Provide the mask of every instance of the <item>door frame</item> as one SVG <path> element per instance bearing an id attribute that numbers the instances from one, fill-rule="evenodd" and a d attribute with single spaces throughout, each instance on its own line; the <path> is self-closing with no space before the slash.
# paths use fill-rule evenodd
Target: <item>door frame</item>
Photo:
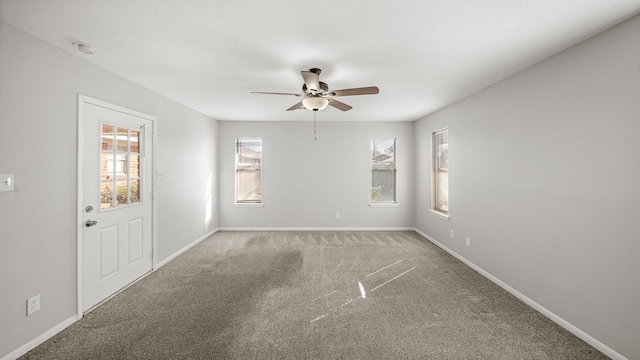
<path id="1" fill-rule="evenodd" d="M 155 201 L 156 187 L 156 181 L 155 177 L 157 165 L 157 153 L 156 149 L 157 139 L 157 117 L 116 105 L 80 94 L 78 94 L 77 140 L 77 217 L 76 221 L 77 241 L 77 320 L 81 319 L 84 315 L 83 306 L 83 221 L 82 223 L 84 200 L 83 202 L 84 179 L 84 135 L 85 107 L 89 105 L 97 106 L 119 112 L 138 117 L 152 122 L 151 146 L 151 150 L 153 154 L 151 165 L 151 186 L 152 194 L 151 199 L 152 203 L 151 210 L 152 232 L 151 230 L 152 250 L 151 261 L 152 265 L 151 272 L 155 270 L 157 266 L 156 262 L 157 244 L 156 233 L 157 235 L 157 202 Z M 108 299 L 116 293 L 106 298 Z"/>

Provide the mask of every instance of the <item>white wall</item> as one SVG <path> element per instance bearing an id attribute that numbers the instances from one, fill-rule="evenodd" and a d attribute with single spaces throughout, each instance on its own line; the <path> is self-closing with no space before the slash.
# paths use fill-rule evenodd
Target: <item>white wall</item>
<path id="1" fill-rule="evenodd" d="M 308 112 L 309 122 L 220 122 L 219 151 L 220 155 L 220 227 L 268 227 L 281 228 L 286 227 L 309 228 L 323 227 L 336 228 L 370 228 L 413 227 L 414 185 L 414 151 L 412 122 L 354 122 L 317 121 L 317 141 L 313 141 L 313 113 Z M 236 137 L 260 137 L 263 141 L 263 208 L 234 207 L 234 161 L 235 141 Z M 370 141 L 372 137 L 397 137 L 398 198 L 399 208 L 369 208 L 371 183 Z M 327 109 L 318 115 L 328 118 L 335 109 Z M 335 218 L 336 211 L 341 213 L 340 220 Z"/>
<path id="2" fill-rule="evenodd" d="M 416 225 L 422 231 L 539 304 L 629 359 L 640 359 L 640 280 L 639 204 L 640 197 L 640 16 L 620 25 L 490 87 L 416 123 L 417 177 L 416 206 Z M 447 126 L 450 132 L 450 222 L 444 221 L 428 213 L 429 189 L 430 133 Z M 471 237 L 471 247 L 464 246 L 465 236 Z M 449 229 L 455 229 L 456 239 L 449 239 Z"/>
<path id="3" fill-rule="evenodd" d="M 158 227 L 157 239 L 158 243 L 158 262 L 168 258 L 194 241 L 218 228 L 218 126 L 218 122 L 186 108 L 178 104 L 159 97 L 160 101 L 156 101 L 156 111 L 160 114 L 158 149 L 157 153 L 158 169 L 164 175 L 163 180 L 157 181 Z"/>
<path id="4" fill-rule="evenodd" d="M 158 182 L 158 250 L 156 260 L 161 261 L 217 227 L 217 148 L 218 126 L 217 122 L 172 101 L 94 66 L 78 57 L 58 49 L 4 24 L 0 24 L 0 174 L 15 173 L 15 192 L 0 193 L 0 359 L 33 339 L 74 316 L 76 312 L 76 222 L 77 93 L 82 94 L 156 116 L 158 168 L 165 173 L 165 180 Z M 205 183 L 211 175 L 213 194 L 211 205 L 212 221 L 207 227 L 205 223 Z M 26 318 L 26 299 L 36 294 L 41 295 L 41 310 Z"/>

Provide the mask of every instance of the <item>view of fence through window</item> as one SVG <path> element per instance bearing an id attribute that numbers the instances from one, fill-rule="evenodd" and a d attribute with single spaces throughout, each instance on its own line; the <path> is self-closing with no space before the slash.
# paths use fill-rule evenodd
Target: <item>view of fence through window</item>
<path id="1" fill-rule="evenodd" d="M 141 160 L 139 145 L 140 130 L 130 129 L 103 123 L 101 127 L 101 166 L 100 197 L 101 209 L 111 208 L 140 202 Z"/>
<path id="2" fill-rule="evenodd" d="M 371 154 L 372 174 L 371 197 L 372 203 L 387 202 L 396 202 L 396 138 L 379 138 L 371 140 Z"/>
<path id="3" fill-rule="evenodd" d="M 235 203 L 262 203 L 261 172 L 262 148 L 262 140 L 259 138 L 236 138 L 236 145 L 235 161 L 236 167 L 236 196 Z"/>
<path id="4" fill-rule="evenodd" d="M 448 129 L 433 133 L 432 137 L 433 149 L 433 182 L 433 209 L 448 215 Z"/>

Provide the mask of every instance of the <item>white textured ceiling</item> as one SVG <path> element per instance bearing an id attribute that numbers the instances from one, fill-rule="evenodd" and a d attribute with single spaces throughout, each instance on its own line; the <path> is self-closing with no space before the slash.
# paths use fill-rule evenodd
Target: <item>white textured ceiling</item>
<path id="1" fill-rule="evenodd" d="M 318 119 L 341 121 L 416 120 L 604 30 L 640 12 L 640 0 L 324 0 L 320 1 L 286 0 L 0 0 L 0 16 L 2 21 L 97 65 L 218 120 L 309 120 L 313 115 L 307 110 L 284 111 L 300 99 L 295 97 L 249 94 L 253 91 L 300 92 L 303 81 L 299 72 L 315 66 L 324 70 L 319 78 L 333 89 L 378 85 L 381 94 L 338 98 L 354 107 L 351 111 L 343 112 L 330 107 L 318 114 Z M 96 46 L 98 53 L 92 56 L 80 53 L 70 44 L 75 40 Z"/>

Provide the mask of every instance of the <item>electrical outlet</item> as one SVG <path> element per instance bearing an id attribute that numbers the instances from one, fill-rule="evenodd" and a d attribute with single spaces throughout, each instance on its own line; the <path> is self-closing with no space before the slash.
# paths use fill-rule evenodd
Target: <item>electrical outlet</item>
<path id="1" fill-rule="evenodd" d="M 340 219 L 340 212 L 336 212 L 335 214 L 335 218 L 338 219 Z"/>
<path id="2" fill-rule="evenodd" d="M 451 239 L 454 239 L 454 230 L 450 230 L 450 235 Z"/>
<path id="3" fill-rule="evenodd" d="M 31 315 L 39 310 L 40 310 L 40 296 L 39 294 L 31 298 L 27 299 L 27 316 Z"/>
<path id="4" fill-rule="evenodd" d="M 466 246 L 468 247 L 472 246 L 470 244 L 470 238 L 468 237 L 466 237 Z"/>

